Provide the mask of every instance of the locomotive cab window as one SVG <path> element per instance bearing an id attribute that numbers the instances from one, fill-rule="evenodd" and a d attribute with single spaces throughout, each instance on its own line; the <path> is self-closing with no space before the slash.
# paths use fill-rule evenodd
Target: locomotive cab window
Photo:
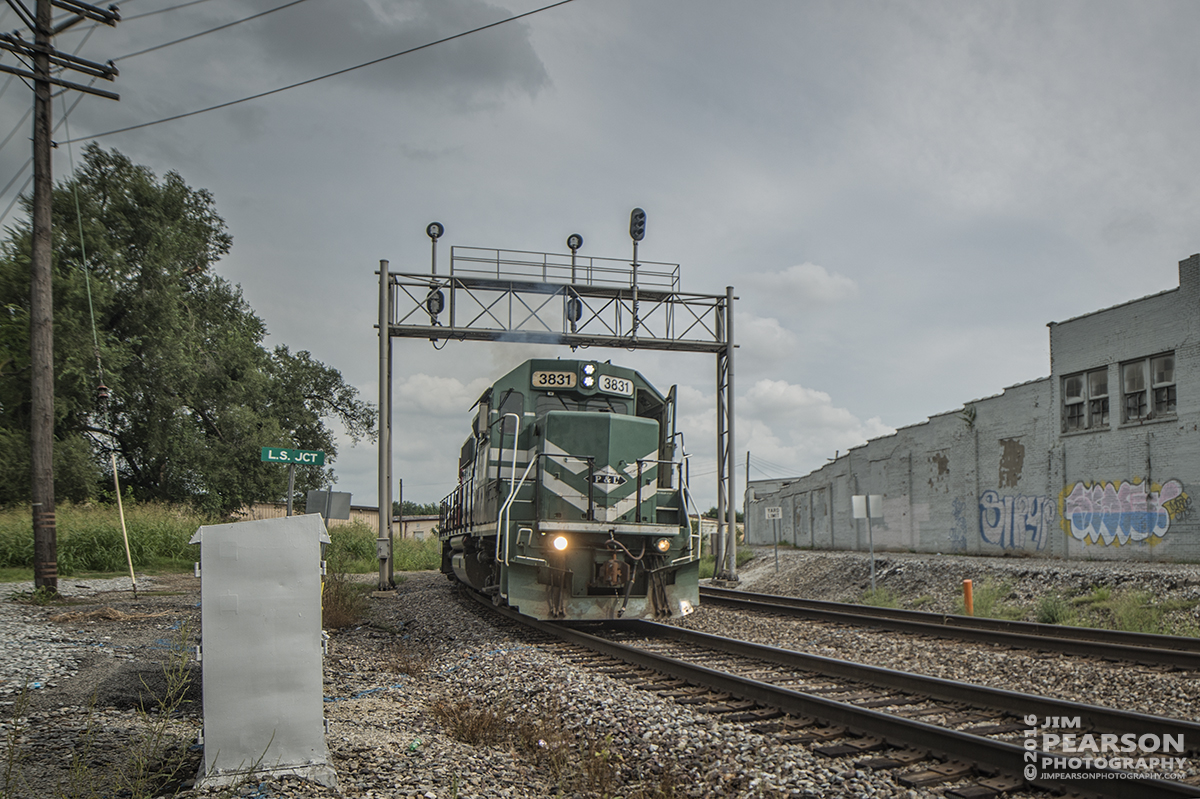
<path id="1" fill-rule="evenodd" d="M 506 389 L 501 396 L 498 411 L 498 419 L 502 419 L 508 414 L 516 414 L 519 418 L 523 415 L 525 400 L 524 393 L 511 389 Z"/>

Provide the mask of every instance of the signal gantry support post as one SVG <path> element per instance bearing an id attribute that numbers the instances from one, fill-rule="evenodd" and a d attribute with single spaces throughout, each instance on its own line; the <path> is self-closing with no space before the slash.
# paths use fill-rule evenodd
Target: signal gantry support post
<path id="1" fill-rule="evenodd" d="M 390 553 L 392 507 L 390 486 L 391 462 L 391 415 L 390 411 L 391 367 L 391 341 L 388 333 L 391 313 L 390 277 L 387 260 L 381 260 L 379 266 L 380 283 L 379 312 L 379 408 L 378 518 L 377 552 L 380 557 L 379 590 L 385 590 L 389 587 L 388 572 L 390 557 L 385 557 L 385 553 Z"/>
<path id="2" fill-rule="evenodd" d="M 383 538 L 383 509 L 391 507 L 390 485 L 391 443 L 387 420 L 390 406 L 390 337 L 454 341 L 502 341 L 556 345 L 708 353 L 717 357 L 717 411 L 719 528 L 718 579 L 736 581 L 736 517 L 734 479 L 733 287 L 727 287 L 724 294 L 700 294 L 681 291 L 678 265 L 640 260 L 635 275 L 629 261 L 568 254 L 499 250 L 451 246 L 448 271 L 389 273 L 387 260 L 380 263 L 380 379 L 379 494 Z M 446 298 L 431 304 L 431 296 Z"/>

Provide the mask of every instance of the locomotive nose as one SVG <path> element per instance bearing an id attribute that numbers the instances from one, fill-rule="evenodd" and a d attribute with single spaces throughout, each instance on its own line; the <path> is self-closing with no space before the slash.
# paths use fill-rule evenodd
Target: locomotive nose
<path id="1" fill-rule="evenodd" d="M 540 446 L 545 456 L 539 514 L 542 519 L 569 521 L 581 520 L 634 523 L 654 521 L 656 499 L 654 490 L 645 490 L 657 480 L 658 425 L 656 421 L 635 417 L 604 413 L 562 411 L 548 413 Z"/>

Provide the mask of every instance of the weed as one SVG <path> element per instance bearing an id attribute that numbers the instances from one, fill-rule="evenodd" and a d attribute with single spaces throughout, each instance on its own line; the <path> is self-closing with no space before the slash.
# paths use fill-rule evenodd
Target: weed
<path id="1" fill-rule="evenodd" d="M 44 586 L 31 590 L 10 592 L 9 597 L 10 601 L 22 604 L 38 606 L 62 605 L 68 603 L 61 595 Z"/>
<path id="2" fill-rule="evenodd" d="M 990 577 L 985 579 L 983 583 L 974 587 L 973 596 L 973 610 L 975 616 L 988 618 L 1019 619 L 1023 614 L 1022 609 L 1004 604 L 1003 600 L 1010 595 L 1012 585 L 996 582 Z M 957 611 L 960 615 L 965 613 L 965 607 L 964 600 L 960 597 L 957 601 Z"/>
<path id="3" fill-rule="evenodd" d="M 935 598 L 931 595 L 926 594 L 915 598 L 910 603 L 910 607 L 913 609 L 919 609 L 928 605 L 934 602 Z"/>
<path id="4" fill-rule="evenodd" d="M 1035 616 L 1036 622 L 1044 624 L 1052 624 L 1067 625 L 1072 623 L 1076 617 L 1072 604 L 1059 594 L 1051 594 L 1041 598 L 1038 603 Z"/>
<path id="5" fill-rule="evenodd" d="M 1158 633 L 1162 631 L 1163 607 L 1154 605 L 1150 595 L 1143 592 L 1123 592 L 1108 601 L 1105 606 L 1111 616 L 1114 628 L 1118 630 L 1147 633 Z"/>
<path id="6" fill-rule="evenodd" d="M 22 766 L 27 754 L 20 745 L 29 723 L 25 715 L 30 702 L 29 686 L 27 682 L 13 705 L 4 740 L 4 757 L 2 765 L 3 772 L 0 776 L 0 799 L 10 799 L 16 795 L 23 782 Z"/>
<path id="7" fill-rule="evenodd" d="M 326 552 L 326 560 L 338 562 L 342 571 L 349 573 L 370 573 L 378 571 L 379 565 L 377 554 L 377 530 L 362 522 L 332 526 L 329 531 L 331 542 Z M 434 535 L 423 540 L 409 539 L 395 539 L 393 544 L 394 571 L 417 571 L 438 569 L 441 565 L 442 547 L 441 541 Z"/>
<path id="8" fill-rule="evenodd" d="M 619 764 L 623 761 L 622 755 L 614 750 L 612 744 L 612 734 L 607 734 L 602 741 L 592 741 L 586 748 L 582 764 L 581 775 L 586 786 L 602 796 L 610 795 L 615 787 L 620 784 Z"/>
<path id="9" fill-rule="evenodd" d="M 703 556 L 700 561 L 699 568 L 699 579 L 705 579 L 712 578 L 715 573 L 715 555 L 709 554 Z M 736 565 L 740 567 L 755 557 L 754 552 L 747 548 L 739 548 L 736 552 Z"/>
<path id="10" fill-rule="evenodd" d="M 483 705 L 471 700 L 460 701 L 440 701 L 431 706 L 431 713 L 441 724 L 449 736 L 464 743 L 477 746 L 482 745 L 497 745 L 507 742 L 511 735 L 504 722 L 504 715 L 495 711 L 492 707 Z"/>
<path id="11" fill-rule="evenodd" d="M 352 581 L 345 572 L 331 564 L 327 571 L 322 590 L 322 626 L 326 629 L 338 629 L 361 624 L 367 608 L 367 594 L 372 588 L 371 584 Z"/>
<path id="12" fill-rule="evenodd" d="M 1093 586 L 1089 594 L 1074 597 L 1071 601 L 1076 606 L 1098 605 L 1108 602 L 1111 597 L 1111 589 L 1106 586 Z"/>
<path id="13" fill-rule="evenodd" d="M 191 637 L 189 625 L 185 623 L 180 630 L 163 669 L 165 687 L 152 708 L 142 707 L 138 713 L 144 727 L 144 733 L 133 740 L 117 770 L 118 780 L 122 788 L 136 799 L 161 796 L 164 792 L 174 792 L 184 777 L 189 758 L 187 746 L 175 738 L 172 720 L 184 707 L 191 677 L 190 660 L 190 643 Z M 151 693 L 150 686 L 143 681 L 143 687 Z"/>
<path id="14" fill-rule="evenodd" d="M 430 656 L 423 652 L 415 651 L 408 645 L 402 642 L 398 642 L 390 647 L 386 654 L 385 668 L 396 673 L 401 673 L 414 677 L 419 677 L 424 673 L 430 663 Z"/>
<path id="15" fill-rule="evenodd" d="M 881 587 L 864 592 L 860 600 L 861 604 L 878 607 L 887 608 L 899 608 L 898 602 L 889 589 L 885 587 Z"/>
<path id="16" fill-rule="evenodd" d="M 99 732 L 107 726 L 97 711 L 94 697 L 86 713 L 82 735 L 75 743 L 65 779 L 50 793 L 40 789 L 35 795 L 51 795 L 58 799 L 92 799 L 103 796 L 118 796 L 130 799 L 147 799 L 177 792 L 183 780 L 192 774 L 198 762 L 189 752 L 190 730 L 180 730 L 178 718 L 185 708 L 191 676 L 190 661 L 190 630 L 184 625 L 163 666 L 164 687 L 155 693 L 143 680 L 143 687 L 154 697 L 152 706 L 139 709 L 134 729 L 122 745 L 102 751 L 96 739 Z M 6 736 L 0 799 L 12 799 L 23 794 L 18 789 L 30 787 L 22 772 L 27 755 L 20 746 L 29 731 L 23 717 L 28 703 L 28 692 L 17 700 Z"/>
<path id="17" fill-rule="evenodd" d="M 395 541 L 393 549 L 394 567 L 396 571 L 412 571 L 435 570 L 440 567 L 442 555 L 442 543 L 437 537 L 429 537 L 423 540 L 407 539 L 400 539 Z"/>

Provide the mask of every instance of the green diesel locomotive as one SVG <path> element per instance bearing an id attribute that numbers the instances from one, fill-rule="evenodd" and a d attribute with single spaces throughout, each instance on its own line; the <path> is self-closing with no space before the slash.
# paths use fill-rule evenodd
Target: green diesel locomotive
<path id="1" fill-rule="evenodd" d="M 688 615 L 697 605 L 700 538 L 689 525 L 686 462 L 675 440 L 675 387 L 665 397 L 636 371 L 597 361 L 533 359 L 510 372 L 485 391 L 476 404 L 473 431 L 461 448 L 458 487 L 442 502 L 440 535 L 444 546 L 441 571 L 525 615 L 553 620 L 600 620 Z"/>

